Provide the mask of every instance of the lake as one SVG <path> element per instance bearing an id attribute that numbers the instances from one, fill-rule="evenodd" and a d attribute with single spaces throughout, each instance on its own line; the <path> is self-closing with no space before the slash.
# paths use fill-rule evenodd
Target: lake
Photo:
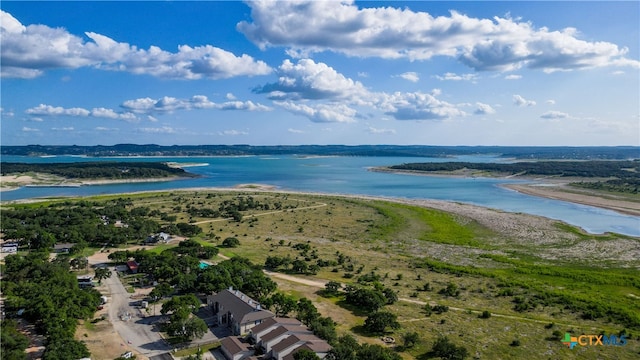
<path id="1" fill-rule="evenodd" d="M 2 201 L 57 196 L 80 196 L 201 187 L 230 187 L 240 184 L 256 183 L 272 185 L 281 190 L 305 191 L 338 194 L 349 194 L 416 199 L 435 199 L 468 203 L 513 212 L 527 213 L 564 221 L 592 233 L 614 232 L 634 236 L 640 236 L 640 218 L 594 207 L 524 195 L 499 186 L 506 183 L 525 182 L 520 180 L 484 178 L 455 178 L 384 173 L 367 171 L 369 167 L 384 166 L 413 162 L 440 162 L 449 161 L 494 162 L 505 160 L 494 156 L 481 155 L 450 158 L 361 157 L 252 156 L 240 157 L 166 157 L 90 158 L 65 156 L 41 157 L 3 156 L 2 162 L 29 162 L 33 163 L 95 161 L 153 161 L 207 164 L 202 166 L 187 167 L 186 170 L 203 176 L 199 178 L 158 182 L 98 185 L 75 187 L 27 187 L 12 191 L 4 191 L 0 195 Z"/>

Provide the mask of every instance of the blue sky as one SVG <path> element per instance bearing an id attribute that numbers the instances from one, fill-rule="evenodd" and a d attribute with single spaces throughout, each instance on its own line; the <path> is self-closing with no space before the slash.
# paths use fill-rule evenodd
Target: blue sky
<path id="1" fill-rule="evenodd" d="M 1 140 L 3 145 L 49 144 L 70 145 L 110 145 L 119 143 L 192 144 L 411 144 L 434 145 L 640 145 L 640 2 L 464 2 L 380 1 L 118 2 L 47 2 L 1 1 Z"/>

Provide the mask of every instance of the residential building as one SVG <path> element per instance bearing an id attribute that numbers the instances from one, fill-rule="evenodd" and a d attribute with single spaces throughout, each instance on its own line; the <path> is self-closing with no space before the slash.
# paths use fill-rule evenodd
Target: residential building
<path id="1" fill-rule="evenodd" d="M 234 290 L 229 288 L 207 297 L 207 303 L 217 317 L 217 324 L 220 326 L 225 326 L 229 327 L 234 335 L 243 335 L 248 333 L 253 327 L 258 325 L 267 319 L 275 317 L 275 314 L 267 310 L 262 309 L 261 304 L 252 299 L 238 290 Z"/>

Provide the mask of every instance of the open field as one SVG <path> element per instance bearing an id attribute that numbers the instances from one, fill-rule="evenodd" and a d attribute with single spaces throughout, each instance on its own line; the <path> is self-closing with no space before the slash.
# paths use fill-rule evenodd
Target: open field
<path id="1" fill-rule="evenodd" d="M 228 237 L 238 238 L 240 247 L 220 249 L 223 256 L 242 256 L 262 265 L 268 256 L 298 258 L 312 265 L 324 261 L 315 275 L 294 274 L 289 268 L 282 271 L 288 276 L 272 275 L 282 291 L 311 299 L 323 315 L 332 317 L 338 324 L 338 332 L 355 334 L 361 341 L 382 344 L 378 338 L 367 336 L 360 328 L 366 316 L 344 304 L 340 297 L 322 297 L 321 285 L 330 280 L 353 284 L 363 275 L 377 277 L 383 285 L 396 291 L 400 301 L 386 307 L 398 316 L 403 328 L 389 334 L 397 339 L 414 330 L 420 335 L 419 345 L 403 354 L 404 358 L 422 358 L 438 335 L 446 335 L 455 343 L 465 346 L 473 357 L 490 359 L 537 358 L 634 359 L 640 354 L 640 274 L 640 239 L 616 234 L 592 235 L 560 222 L 530 215 L 509 213 L 470 205 L 428 200 L 415 201 L 245 190 L 209 191 L 177 191 L 102 196 L 86 199 L 101 202 L 127 197 L 132 203 L 131 208 L 146 207 L 152 212 L 175 217 L 174 221 L 198 224 L 203 231 L 195 240 L 217 246 Z M 585 346 L 570 350 L 552 336 L 553 331 L 581 334 L 619 334 L 624 328 L 629 338 L 626 346 Z M 269 207 L 242 211 L 242 221 L 221 217 L 198 216 L 201 209 L 216 209 L 225 201 L 234 201 L 251 198 Z M 425 304 L 449 306 L 449 311 L 428 316 L 423 309 Z M 89 341 L 110 331 L 82 331 L 78 334 Z M 452 283 L 460 290 L 458 296 L 448 296 L 439 292 Z M 493 315 L 485 320 L 478 315 L 486 310 Z M 306 251 L 294 247 L 298 244 L 309 245 Z M 14 206 L 35 207 L 37 203 Z M 160 216 L 151 216 L 154 220 L 162 223 Z"/>

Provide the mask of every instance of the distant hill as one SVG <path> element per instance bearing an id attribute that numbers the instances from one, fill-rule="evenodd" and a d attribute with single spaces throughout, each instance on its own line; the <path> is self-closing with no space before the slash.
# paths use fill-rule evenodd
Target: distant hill
<path id="1" fill-rule="evenodd" d="M 492 154 L 506 158 L 525 159 L 570 159 L 574 160 L 603 159 L 614 159 L 623 160 L 640 158 L 640 147 L 623 146 L 617 147 L 513 147 L 491 146 L 432 146 L 412 145 L 408 146 L 388 145 L 358 145 L 354 146 L 340 145 L 307 145 L 291 146 L 287 145 L 265 146 L 237 145 L 182 145 L 164 146 L 152 144 L 141 145 L 133 144 L 120 144 L 111 146 L 98 145 L 94 146 L 35 145 L 17 146 L 0 146 L 0 154 L 5 155 L 38 156 L 55 155 L 82 155 L 90 157 L 119 156 L 227 156 L 250 155 L 308 155 L 331 156 L 382 156 L 405 157 L 446 157 L 460 155 Z"/>

